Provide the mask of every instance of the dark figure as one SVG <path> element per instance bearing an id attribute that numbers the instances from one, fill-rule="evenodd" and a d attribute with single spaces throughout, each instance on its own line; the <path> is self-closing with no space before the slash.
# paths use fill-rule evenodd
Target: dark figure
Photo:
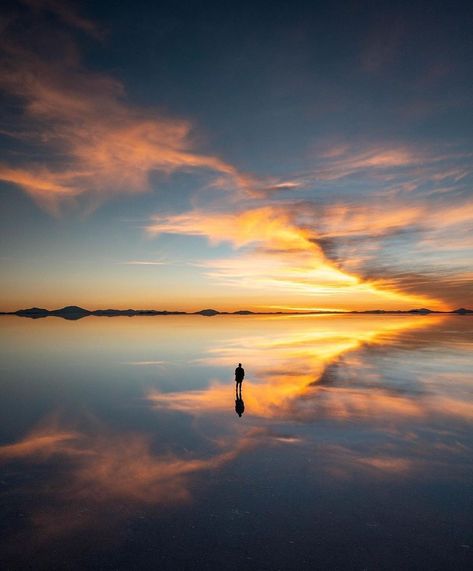
<path id="1" fill-rule="evenodd" d="M 235 383 L 236 381 L 237 385 L 240 385 L 240 391 L 241 389 L 241 384 L 244 378 L 245 372 L 241 365 L 241 363 L 239 363 L 237 368 L 235 370 Z"/>
<path id="2" fill-rule="evenodd" d="M 238 415 L 240 418 L 244 412 L 245 408 L 244 402 L 241 397 L 241 393 L 239 398 L 237 395 L 237 399 L 235 401 L 235 411 Z"/>
<path id="3" fill-rule="evenodd" d="M 235 408 L 235 412 L 241 417 L 244 411 L 244 402 L 242 398 L 242 383 L 244 378 L 245 372 L 240 362 L 235 370 L 236 393 Z"/>

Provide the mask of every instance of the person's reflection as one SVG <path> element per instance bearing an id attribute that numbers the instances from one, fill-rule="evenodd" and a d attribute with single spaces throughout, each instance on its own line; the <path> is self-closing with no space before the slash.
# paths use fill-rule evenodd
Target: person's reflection
<path id="1" fill-rule="evenodd" d="M 238 415 L 240 418 L 244 412 L 245 408 L 244 402 L 241 397 L 235 400 L 235 411 Z"/>
<path id="2" fill-rule="evenodd" d="M 244 412 L 245 408 L 244 402 L 242 398 L 242 386 L 241 381 L 240 383 L 236 383 L 236 394 L 235 407 L 235 411 L 238 415 L 240 418 Z"/>

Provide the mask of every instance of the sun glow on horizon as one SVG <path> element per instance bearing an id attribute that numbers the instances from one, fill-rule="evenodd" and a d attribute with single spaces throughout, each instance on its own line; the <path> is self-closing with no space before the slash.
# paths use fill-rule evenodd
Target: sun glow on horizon
<path id="1" fill-rule="evenodd" d="M 0 46 L 0 92 L 8 103 L 0 133 L 0 178 L 5 249 L 1 257 L 3 310 L 40 305 L 55 308 L 70 304 L 92 308 L 198 310 L 209 305 L 225 311 L 242 309 L 257 310 L 271 306 L 353 310 L 403 310 L 423 306 L 438 311 L 473 305 L 471 260 L 473 251 L 472 142 L 459 131 L 456 105 L 467 106 L 470 80 L 461 82 L 465 66 L 447 66 L 442 60 L 435 89 L 408 90 L 396 99 L 390 74 L 396 68 L 402 77 L 407 66 L 390 67 L 389 61 L 401 55 L 394 49 L 377 61 L 378 45 L 367 56 L 359 41 L 343 38 L 354 58 L 348 69 L 339 49 L 326 53 L 342 71 L 340 80 L 324 85 L 324 72 L 290 49 L 282 59 L 296 54 L 301 69 L 293 104 L 276 95 L 294 80 L 283 65 L 274 76 L 272 66 L 261 74 L 259 53 L 266 45 L 257 45 L 237 88 L 214 70 L 214 56 L 203 47 L 202 66 L 174 52 L 176 68 L 167 64 L 168 43 L 162 44 L 158 77 L 147 56 L 146 37 L 137 39 L 136 54 L 144 68 L 134 66 L 125 51 L 119 61 L 111 46 L 125 30 L 116 18 L 106 43 L 100 23 L 82 16 L 65 1 L 23 0 L 19 10 L 7 6 Z M 437 48 L 413 51 L 419 59 L 419 81 L 430 86 Z M 234 100 L 234 108 L 210 105 L 209 84 L 219 101 Z M 223 59 L 231 70 L 234 56 L 222 48 Z M 345 103 L 347 93 L 356 94 L 354 106 Z M 416 35 L 406 46 L 429 41 Z M 284 43 L 277 42 L 268 53 L 278 53 Z M 319 108 L 327 112 L 327 121 L 319 121 Z M 362 35 L 369 43 L 373 30 L 365 29 Z M 424 132 L 428 119 L 435 119 L 432 128 Z M 443 121 L 440 138 L 432 134 Z M 183 34 L 177 45 L 185 45 L 189 38 Z M 370 88 L 369 74 L 378 88 Z M 177 25 L 169 36 L 180 33 Z"/>
<path id="2" fill-rule="evenodd" d="M 364 345 L 379 345 L 395 343 L 397 338 L 409 331 L 428 329 L 444 320 L 445 316 L 384 316 L 382 320 L 372 316 L 354 316 L 354 320 L 341 315 L 310 317 L 306 320 L 300 320 L 301 316 L 286 316 L 273 319 L 286 319 L 290 325 L 285 335 L 268 331 L 265 337 L 248 335 L 238 336 L 221 343 L 220 347 L 209 350 L 208 356 L 198 360 L 199 364 L 229 368 L 234 365 L 235 355 L 244 355 L 245 367 L 251 371 L 251 377 L 244 381 L 247 388 L 245 398 L 252 415 L 266 418 L 292 416 L 294 403 L 303 403 L 305 396 L 309 396 L 319 385 L 327 368 L 340 358 L 358 350 Z M 227 409 L 229 398 L 228 383 L 215 378 L 206 389 L 190 391 L 169 392 L 151 391 L 148 398 L 155 408 L 171 409 L 198 415 Z M 297 371 L 293 370 L 293 363 L 297 363 Z M 392 406 L 398 408 L 397 402 L 393 401 Z M 267 360 L 261 357 L 267 354 Z"/>

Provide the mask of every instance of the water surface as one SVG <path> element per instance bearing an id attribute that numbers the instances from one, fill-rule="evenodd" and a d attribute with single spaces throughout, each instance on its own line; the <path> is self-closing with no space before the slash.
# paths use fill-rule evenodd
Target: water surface
<path id="1" fill-rule="evenodd" d="M 2 396 L 0 403 L 1 562 L 6 569 L 465 569 L 473 564 L 472 452 L 473 436 L 473 318 L 467 316 L 333 315 L 325 316 L 187 316 L 88 318 L 73 322 L 55 318 L 32 320 L 6 316 L 0 320 Z M 241 402 L 236 402 L 233 372 L 239 361 L 246 370 Z"/>

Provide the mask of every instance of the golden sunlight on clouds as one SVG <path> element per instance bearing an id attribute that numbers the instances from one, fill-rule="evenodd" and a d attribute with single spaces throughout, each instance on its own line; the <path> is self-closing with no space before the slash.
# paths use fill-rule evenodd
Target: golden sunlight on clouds
<path id="1" fill-rule="evenodd" d="M 167 175 L 179 170 L 205 169 L 224 177 L 220 183 L 244 189 L 252 180 L 218 157 L 195 152 L 192 137 L 192 125 L 187 121 L 164 117 L 150 110 L 136 108 L 125 103 L 123 84 L 108 76 L 87 71 L 82 66 L 74 44 L 61 46 L 64 55 L 53 61 L 43 59 L 36 53 L 5 37 L 0 45 L 3 56 L 0 62 L 0 88 L 23 101 L 25 106 L 25 127 L 10 135 L 15 138 L 38 144 L 41 150 L 50 153 L 46 159 L 15 165 L 3 164 L 0 168 L 0 179 L 18 185 L 51 211 L 57 211 L 61 199 L 74 197 L 86 192 L 105 194 L 142 192 L 150 190 L 150 176 L 153 171 Z M 57 153 L 58 160 L 51 159 Z"/>
<path id="2" fill-rule="evenodd" d="M 124 85 L 112 76 L 87 70 L 82 64 L 78 48 L 72 37 L 54 30 L 49 33 L 48 42 L 57 47 L 52 58 L 50 52 L 32 48 L 35 42 L 22 43 L 7 25 L 0 46 L 0 89 L 24 103 L 24 116 L 15 131 L 3 131 L 3 135 L 37 146 L 37 152 L 27 162 L 1 163 L 0 179 L 20 187 L 51 212 L 58 213 L 62 203 L 83 194 L 90 194 L 97 200 L 120 193 L 139 193 L 152 190 L 151 177 L 154 172 L 166 176 L 178 171 L 205 170 L 214 178 L 207 186 L 219 189 L 228 189 L 248 195 L 260 195 L 272 190 L 281 190 L 300 187 L 300 181 L 285 180 L 274 176 L 258 177 L 242 172 L 238 168 L 215 155 L 197 151 L 191 121 L 167 116 L 157 110 L 130 105 L 126 100 Z M 23 0 L 34 8 L 53 12 L 68 24 L 99 38 L 100 32 L 93 24 L 54 0 Z M 44 41 L 39 41 L 39 46 L 44 49 Z"/>
<path id="3" fill-rule="evenodd" d="M 89 40 L 102 37 L 98 27 L 58 0 L 22 0 L 26 13 L 15 12 L 5 23 L 0 43 L 0 88 L 22 113 L 13 113 L 1 135 L 11 143 L 0 163 L 0 180 L 21 188 L 51 213 L 59 214 L 62 206 L 89 200 L 89 210 L 108 197 L 120 194 L 137 194 L 155 190 L 163 179 L 178 173 L 200 173 L 192 188 L 178 184 L 161 208 L 175 209 L 188 194 L 195 211 L 153 217 L 146 228 L 149 235 L 170 233 L 207 238 L 211 244 L 230 243 L 236 253 L 215 259 L 209 250 L 199 259 L 186 260 L 188 276 L 194 267 L 210 279 L 193 276 L 202 289 L 193 291 L 196 300 L 214 298 L 226 304 L 224 285 L 239 289 L 254 310 L 276 305 L 282 308 L 324 306 L 340 310 L 428 308 L 439 311 L 468 305 L 471 298 L 471 274 L 468 263 L 471 257 L 473 210 L 462 181 L 472 173 L 471 153 L 458 145 L 384 139 L 354 141 L 322 137 L 303 152 L 300 162 L 290 155 L 282 161 L 279 174 L 247 172 L 214 151 L 204 151 L 193 121 L 130 102 L 123 82 L 108 73 L 87 68 L 81 58 L 78 38 L 74 39 L 71 28 L 85 32 Z M 122 307 L 126 281 L 137 273 L 113 282 L 113 291 Z M 31 26 L 31 14 L 40 19 L 28 38 L 18 30 Z M 137 254 L 129 265 L 159 265 Z M 153 302 L 158 296 L 153 282 L 144 295 Z M 49 27 L 47 14 L 53 14 L 62 25 Z M 187 302 L 185 292 L 177 300 L 177 306 Z M 257 170 L 258 161 L 251 160 L 252 169 Z M 175 277 L 176 291 L 181 287 Z"/>
<path id="4" fill-rule="evenodd" d="M 341 316 L 305 321 L 303 316 L 286 317 L 288 324 L 288 333 L 282 337 L 272 333 L 270 328 L 265 338 L 248 336 L 238 337 L 209 351 L 209 356 L 199 361 L 204 365 L 233 367 L 236 355 L 245 355 L 245 367 L 253 373 L 244 383 L 244 399 L 250 415 L 266 418 L 297 419 L 311 419 L 314 415 L 342 420 L 352 418 L 365 418 L 380 419 L 402 415 L 419 418 L 423 413 L 423 406 L 403 395 L 393 395 L 379 388 L 370 392 L 344 387 L 325 387 L 324 375 L 329 366 L 348 353 L 360 349 L 363 345 L 388 344 L 404 332 L 424 329 L 442 321 L 442 316 L 393 317 L 352 319 Z M 232 405 L 232 395 L 227 382 L 214 381 L 207 389 L 186 392 L 164 393 L 152 391 L 148 397 L 153 406 L 186 412 L 195 415 L 205 414 L 210 411 L 227 410 Z"/>
<path id="5" fill-rule="evenodd" d="M 230 322 L 223 323 L 224 336 L 215 333 L 215 323 L 205 320 L 198 327 L 199 335 L 206 337 L 204 327 L 212 330 L 204 357 L 193 363 L 202 372 L 214 367 L 229 371 L 228 379 L 215 378 L 206 388 L 171 392 L 150 391 L 145 401 L 152 409 L 178 412 L 189 416 L 193 440 L 203 438 L 206 446 L 172 449 L 152 423 L 149 434 L 112 429 L 88 416 L 80 429 L 57 416 L 48 419 L 16 442 L 0 446 L 0 464 L 24 465 L 41 463 L 47 467 L 48 485 L 40 489 L 50 507 L 31 513 L 31 521 L 43 538 L 57 537 L 85 527 L 110 526 L 110 521 L 102 515 L 118 503 L 126 508 L 114 514 L 114 523 L 132 506 L 162 508 L 193 500 L 207 484 L 208 479 L 249 451 L 279 446 L 302 446 L 322 479 L 328 476 L 342 480 L 362 475 L 371 478 L 399 477 L 426 468 L 435 456 L 437 447 L 443 446 L 440 462 L 446 466 L 454 454 L 468 454 L 468 449 L 461 441 L 444 445 L 433 437 L 426 445 L 422 435 L 427 422 L 436 427 L 473 420 L 473 405 L 460 398 L 471 383 L 467 370 L 458 367 L 457 360 L 468 353 L 470 339 L 468 325 L 463 325 L 461 353 L 451 353 L 450 358 L 455 360 L 454 369 L 431 367 L 409 352 L 418 349 L 432 351 L 439 339 L 445 344 L 444 334 L 458 317 L 436 315 L 426 316 L 377 316 L 331 316 L 229 317 Z M 352 447 L 325 440 L 312 430 L 304 435 L 290 433 L 294 424 L 328 421 L 334 431 L 344 422 L 354 429 L 354 434 L 366 433 L 389 435 L 388 441 L 357 439 Z M 245 423 L 234 422 L 235 391 L 232 377 L 236 354 L 243 362 L 248 375 L 243 384 L 242 394 L 245 404 Z M 154 325 L 149 324 L 150 349 L 155 350 L 157 335 Z M 417 365 L 408 387 L 397 381 L 409 379 L 404 373 Z M 444 393 L 445 381 L 454 375 L 453 391 Z M 120 343 L 144 343 L 134 333 Z M 159 333 L 163 338 L 175 335 L 170 322 L 170 330 Z M 394 369 L 388 359 L 394 355 Z M 140 366 L 157 362 L 143 361 Z M 122 331 L 130 331 L 128 323 Z"/>
<path id="6" fill-rule="evenodd" d="M 322 239 L 308 219 L 315 214 L 308 211 L 303 223 L 298 223 L 294 209 L 281 206 L 265 206 L 235 213 L 211 213 L 199 211 L 171 216 L 155 215 L 146 230 L 153 235 L 168 233 L 207 237 L 211 243 L 229 242 L 237 249 L 245 249 L 236 257 L 202 262 L 201 266 L 205 267 L 209 276 L 221 283 L 233 286 L 264 290 L 280 290 L 284 293 L 297 293 L 312 297 L 326 298 L 329 304 L 333 295 L 342 309 L 366 307 L 377 304 L 386 308 L 386 301 L 392 307 L 403 307 L 415 305 L 427 305 L 434 309 L 444 309 L 444 304 L 438 300 L 419 294 L 403 292 L 395 289 L 387 280 L 365 280 L 344 270 L 327 258 L 318 242 Z M 355 231 L 359 231 L 361 220 L 354 220 Z M 342 228 L 350 226 L 336 223 Z M 367 225 L 367 216 L 362 222 Z"/>
<path id="7" fill-rule="evenodd" d="M 290 213 L 281 208 L 270 206 L 265 206 L 258 208 L 234 213 L 222 212 L 209 212 L 197 211 L 171 216 L 155 216 L 152 223 L 146 228 L 150 234 L 175 233 L 208 237 L 211 243 L 230 242 L 237 248 L 256 243 L 260 243 L 270 245 L 275 248 L 281 248 L 285 254 L 293 248 L 304 250 L 312 246 L 314 253 L 319 253 L 322 259 L 322 254 L 317 244 L 310 242 L 310 232 L 294 226 L 291 219 Z"/>
<path id="8" fill-rule="evenodd" d="M 273 333 L 269 323 L 267 336 L 243 336 L 228 340 L 208 352 L 208 356 L 198 361 L 201 365 L 223 367 L 231 371 L 235 363 L 235 355 L 241 355 L 246 370 L 251 372 L 242 384 L 246 417 L 284 421 L 311 422 L 322 419 L 338 422 L 365 422 L 383 426 L 386 430 L 400 422 L 425 422 L 428 417 L 442 417 L 471 422 L 473 406 L 452 395 L 446 396 L 430 390 L 421 395 L 387 387 L 377 368 L 366 368 L 361 354 L 356 352 L 364 347 L 396 347 L 409 332 L 421 339 L 446 319 L 442 316 L 430 316 L 364 317 L 346 316 L 316 317 L 293 316 L 286 318 L 288 332 L 284 335 Z M 215 377 L 206 389 L 174 392 L 151 391 L 148 396 L 151 405 L 158 410 L 173 410 L 199 417 L 220 412 L 224 414 L 234 406 L 234 390 L 230 379 L 221 380 Z M 371 462 L 372 466 L 382 469 L 394 469 L 394 465 L 376 465 Z M 468 378 L 464 374 L 457 379 L 460 383 Z M 332 369 L 338 365 L 344 365 L 342 370 Z M 423 382 L 430 383 L 434 379 L 426 378 Z"/>

